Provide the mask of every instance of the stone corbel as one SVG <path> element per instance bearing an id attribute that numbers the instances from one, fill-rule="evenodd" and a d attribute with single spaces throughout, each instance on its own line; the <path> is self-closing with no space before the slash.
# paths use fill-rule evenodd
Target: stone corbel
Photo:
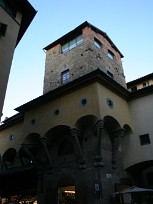
<path id="1" fill-rule="evenodd" d="M 81 135 L 80 130 L 76 128 L 70 128 L 70 130 L 73 140 L 74 147 L 76 151 L 77 155 L 78 154 L 80 166 L 79 165 L 80 169 L 82 169 L 86 168 L 86 166 L 85 161 L 82 148 L 80 143 L 79 138 Z"/>
<path id="2" fill-rule="evenodd" d="M 116 154 L 118 149 L 121 142 L 120 141 L 121 137 L 123 137 L 124 133 L 124 129 L 120 128 L 121 129 L 118 129 L 110 133 L 110 137 L 112 144 L 112 168 L 114 168 L 115 170 L 116 166 Z"/>
<path id="3" fill-rule="evenodd" d="M 98 120 L 97 120 L 94 126 L 94 132 L 97 137 L 96 153 L 95 162 L 94 166 L 97 167 L 103 167 L 104 165 L 104 163 L 102 157 L 102 151 L 101 153 L 102 149 L 102 141 L 101 143 L 102 137 L 102 133 L 104 126 L 104 121 L 100 119 Z"/>

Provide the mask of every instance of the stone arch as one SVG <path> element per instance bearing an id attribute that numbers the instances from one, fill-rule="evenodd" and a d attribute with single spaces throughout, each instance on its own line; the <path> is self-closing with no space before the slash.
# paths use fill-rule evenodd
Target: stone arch
<path id="1" fill-rule="evenodd" d="M 52 143 L 57 140 L 59 140 L 62 136 L 63 135 L 70 135 L 70 127 L 66 125 L 57 125 L 59 126 L 55 126 L 49 130 L 48 131 L 44 136 L 46 138 L 51 142 L 49 143 Z"/>
<path id="2" fill-rule="evenodd" d="M 124 127 L 124 136 L 123 136 L 121 145 L 123 157 L 124 159 L 123 163 L 126 167 L 126 161 L 128 161 L 129 155 L 129 153 L 132 151 L 128 148 L 132 145 L 132 142 L 133 132 L 131 128 L 128 124 L 125 124 Z"/>
<path id="3" fill-rule="evenodd" d="M 96 116 L 92 115 L 87 115 L 80 117 L 75 124 L 75 128 L 77 128 L 80 132 L 80 134 L 78 138 L 80 144 L 82 149 L 83 149 L 84 152 L 84 150 L 87 142 L 90 138 L 91 137 L 94 135 L 94 128 L 95 124 L 98 119 Z"/>
<path id="4" fill-rule="evenodd" d="M 10 162 L 12 162 L 16 159 L 17 155 L 17 152 L 15 148 L 11 148 L 7 149 L 3 155 L 3 160 Z"/>
<path id="5" fill-rule="evenodd" d="M 95 159 L 95 155 L 98 156 L 98 160 L 100 165 L 101 161 L 101 155 L 99 155 L 99 151 L 101 152 L 101 150 L 99 150 L 102 146 L 98 144 L 101 143 L 101 124 L 103 121 L 99 119 L 94 115 L 87 115 L 80 117 L 75 124 L 75 128 L 73 129 L 74 133 L 75 131 L 78 133 L 73 135 L 75 136 L 77 143 L 80 161 L 80 168 L 86 168 L 86 157 L 87 159 L 91 151 L 94 153 L 91 155 L 90 156 L 90 161 L 94 160 Z M 97 134 L 97 138 L 96 136 Z M 100 161 L 99 159 L 100 157 Z"/>
<path id="6" fill-rule="evenodd" d="M 54 155 L 55 153 L 55 148 L 56 150 L 56 156 L 57 156 L 59 152 L 59 148 L 60 148 L 62 143 L 66 145 L 66 144 L 71 143 L 72 143 L 72 139 L 70 129 L 70 127 L 65 125 L 60 125 L 56 126 L 52 128 L 45 134 L 45 138 L 47 138 L 49 146 L 54 150 Z"/>
<path id="7" fill-rule="evenodd" d="M 109 117 L 108 115 L 104 117 L 105 128 L 106 128 L 109 133 L 110 133 L 122 127 L 121 126 L 119 123 L 114 117 L 110 116 Z"/>
<path id="8" fill-rule="evenodd" d="M 21 147 L 19 151 L 19 157 L 22 164 L 23 165 L 32 165 L 30 164 L 36 163 L 37 159 L 41 154 L 41 148 L 40 135 L 37 133 L 32 133 L 28 135 L 25 139 L 21 145 Z"/>
<path id="9" fill-rule="evenodd" d="M 123 153 L 123 155 L 125 151 L 126 152 L 127 151 L 130 144 L 130 137 L 131 137 L 133 133 L 131 127 L 129 125 L 125 124 L 123 128 L 124 128 L 124 135 L 122 139 L 122 144 L 121 145 Z"/>
<path id="10" fill-rule="evenodd" d="M 75 186 L 75 182 L 74 178 L 71 177 L 67 175 L 65 175 L 61 177 L 58 181 L 58 186 L 62 187 L 67 186 Z"/>
<path id="11" fill-rule="evenodd" d="M 55 163 L 55 161 L 61 162 L 60 161 L 63 156 L 68 157 L 69 157 L 69 159 L 74 156 L 76 152 L 75 151 L 73 140 L 70 129 L 70 127 L 66 125 L 59 125 L 50 129 L 44 136 L 45 139 L 46 137 L 47 142 L 47 146 L 46 146 L 48 150 L 48 158 L 50 158 L 50 163 Z M 54 157 L 52 156 L 53 154 L 54 156 Z"/>
<path id="12" fill-rule="evenodd" d="M 32 133 L 28 135 L 23 142 L 23 144 L 32 144 L 30 145 L 34 144 L 32 145 L 36 144 L 34 145 L 39 144 L 40 144 L 40 135 L 37 133 Z"/>
<path id="13" fill-rule="evenodd" d="M 85 150 L 85 145 L 87 148 L 87 141 L 91 139 L 91 138 L 94 134 L 94 128 L 95 124 L 98 119 L 96 116 L 92 115 L 87 115 L 80 117 L 75 124 L 75 128 L 79 129 L 80 133 L 80 134 L 78 138 L 80 144 L 83 151 Z"/>
<path id="14" fill-rule="evenodd" d="M 79 129 L 82 130 L 86 128 L 87 127 L 89 127 L 93 128 L 95 124 L 95 122 L 96 122 L 98 118 L 96 116 L 92 115 L 87 115 L 83 116 L 77 120 L 74 126 Z"/>
<path id="15" fill-rule="evenodd" d="M 124 136 L 134 133 L 133 132 L 131 128 L 128 124 L 126 124 L 123 126 L 124 130 Z"/>
<path id="16" fill-rule="evenodd" d="M 124 130 L 119 123 L 114 117 L 110 116 L 108 116 L 108 115 L 104 117 L 104 125 L 106 132 L 105 136 L 107 134 L 110 141 L 110 149 L 111 147 L 110 151 L 112 152 L 111 161 L 112 159 L 112 168 L 116 168 L 116 164 L 118 156 L 117 155 L 119 154 L 121 146 L 121 142 L 124 132 Z"/>
<path id="17" fill-rule="evenodd" d="M 3 166 L 7 169 L 15 166 L 16 158 L 17 160 L 17 152 L 15 148 L 11 148 L 7 149 L 4 153 L 2 157 L 2 162 Z"/>

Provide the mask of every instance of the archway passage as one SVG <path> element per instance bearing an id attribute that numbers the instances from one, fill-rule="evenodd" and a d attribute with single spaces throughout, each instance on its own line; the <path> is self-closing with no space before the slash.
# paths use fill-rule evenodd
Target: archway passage
<path id="1" fill-rule="evenodd" d="M 58 182 L 58 203 L 61 204 L 76 204 L 76 194 L 75 183 L 74 179 L 70 178 L 72 177 L 65 176 L 61 178 Z"/>
<path id="2" fill-rule="evenodd" d="M 2 203 L 6 200 L 10 202 L 8 203 L 13 203 L 25 200 L 26 201 L 33 201 L 33 204 L 36 200 L 37 188 L 37 180 L 36 169 L 34 168 L 26 168 L 28 169 L 18 172 L 18 171 L 13 173 L 12 171 L 11 174 L 1 175 L 0 178 L 0 194 L 2 199 Z"/>
<path id="3" fill-rule="evenodd" d="M 75 190 L 75 186 L 65 186 L 63 187 L 59 187 L 58 190 L 58 203 L 60 204 L 64 204 L 62 203 L 67 204 L 75 204 L 76 202 L 76 197 L 75 193 L 76 194 Z"/>

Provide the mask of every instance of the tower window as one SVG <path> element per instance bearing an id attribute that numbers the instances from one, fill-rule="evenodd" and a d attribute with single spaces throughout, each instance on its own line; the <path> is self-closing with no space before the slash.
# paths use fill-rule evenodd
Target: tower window
<path id="1" fill-rule="evenodd" d="M 140 144 L 142 145 L 146 145 L 152 143 L 150 141 L 149 134 L 146 134 L 138 136 L 140 137 Z"/>
<path id="2" fill-rule="evenodd" d="M 94 38 L 94 42 L 95 46 L 101 49 L 102 48 L 102 44 L 101 43 L 98 39 Z"/>
<path id="3" fill-rule="evenodd" d="M 114 75 L 109 71 L 107 71 L 107 75 L 112 78 L 114 78 Z"/>
<path id="4" fill-rule="evenodd" d="M 82 34 L 78 36 L 72 40 L 63 45 L 62 45 L 61 49 L 62 53 L 64 53 L 70 50 L 79 45 L 83 42 L 83 39 Z"/>
<path id="5" fill-rule="evenodd" d="M 61 73 L 61 83 L 62 85 L 68 83 L 70 80 L 70 72 L 71 71 L 67 70 Z"/>
<path id="6" fill-rule="evenodd" d="M 109 50 L 108 51 L 108 57 L 113 60 L 115 58 L 114 53 Z"/>

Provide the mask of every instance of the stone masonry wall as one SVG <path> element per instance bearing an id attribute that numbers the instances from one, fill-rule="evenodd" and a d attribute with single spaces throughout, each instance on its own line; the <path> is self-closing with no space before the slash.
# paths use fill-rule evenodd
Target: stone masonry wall
<path id="1" fill-rule="evenodd" d="M 83 31 L 83 43 L 77 46 L 71 50 L 65 53 L 61 53 L 61 45 L 59 44 L 52 48 L 47 50 L 46 57 L 45 72 L 44 81 L 44 93 L 46 93 L 60 86 L 61 86 L 61 73 L 66 70 L 70 70 L 70 81 L 74 80 L 84 75 L 97 69 L 101 70 L 107 74 L 107 70 L 108 71 L 113 74 L 114 80 L 126 88 L 126 84 L 123 70 L 121 60 L 120 54 L 114 50 L 110 44 L 103 36 L 98 33 L 96 33 L 87 27 Z M 94 44 L 94 37 L 99 40 L 102 44 L 102 49 L 97 48 Z M 115 58 L 113 60 L 108 57 L 108 50 L 113 51 Z"/>

